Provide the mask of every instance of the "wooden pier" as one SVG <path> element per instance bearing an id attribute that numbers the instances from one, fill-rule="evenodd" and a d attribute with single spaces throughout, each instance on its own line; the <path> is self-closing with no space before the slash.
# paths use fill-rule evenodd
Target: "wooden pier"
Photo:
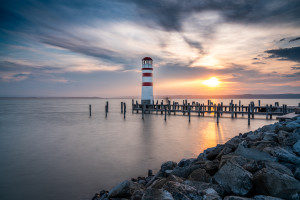
<path id="1" fill-rule="evenodd" d="M 279 116 L 294 112 L 299 107 L 295 106 L 288 106 L 284 104 L 280 106 L 278 101 L 273 106 L 272 104 L 260 105 L 260 99 L 257 106 L 253 101 L 246 105 L 241 105 L 241 99 L 238 104 L 234 104 L 232 99 L 229 105 L 224 105 L 223 102 L 216 104 L 209 99 L 206 104 L 193 101 L 192 103 L 188 103 L 186 99 L 181 102 L 183 103 L 167 100 L 165 104 L 164 101 L 158 102 L 151 104 L 139 104 L 137 100 L 135 103 L 132 99 L 132 112 L 141 113 L 144 119 L 144 114 L 156 113 L 156 114 L 160 113 L 161 115 L 165 114 L 165 121 L 166 119 L 166 115 L 172 115 L 180 114 L 189 116 L 189 122 L 191 115 L 205 116 L 207 114 L 214 114 L 215 117 L 217 117 L 217 123 L 219 123 L 219 118 L 224 115 L 228 115 L 232 118 L 237 118 L 239 114 L 241 116 L 247 115 L 248 119 L 248 124 L 250 124 L 250 118 L 254 119 L 253 118 L 257 115 L 261 115 L 266 117 L 266 119 L 271 119 L 275 116 Z"/>

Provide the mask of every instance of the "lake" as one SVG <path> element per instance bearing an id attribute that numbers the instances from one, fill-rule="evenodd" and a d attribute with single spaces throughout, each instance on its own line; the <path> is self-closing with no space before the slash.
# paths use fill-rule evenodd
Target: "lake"
<path id="1" fill-rule="evenodd" d="M 183 158 L 197 157 L 204 149 L 220 144 L 241 133 L 256 129 L 262 126 L 276 122 L 276 120 L 266 120 L 264 116 L 255 117 L 248 126 L 247 116 L 231 119 L 229 115 L 223 115 L 218 126 L 213 115 L 203 117 L 191 116 L 191 123 L 188 122 L 188 117 L 179 114 L 167 116 L 167 121 L 164 120 L 164 115 L 157 114 L 147 114 L 143 121 L 141 114 L 131 113 L 131 99 L 101 99 L 79 98 L 0 98 L 0 172 L 1 176 L 0 183 L 0 199 L 10 200 L 15 199 L 41 199 L 45 200 L 82 199 L 91 199 L 95 193 L 103 189 L 109 189 L 121 181 L 139 176 L 146 176 L 148 169 L 152 169 L 155 174 L 160 168 L 162 162 L 170 160 L 179 161 Z M 261 105 L 277 102 L 289 105 L 298 105 L 300 99 L 261 99 Z M 127 105 L 126 120 L 120 112 L 120 101 L 125 101 Z M 253 100 L 257 106 L 257 99 L 242 99 L 242 104 L 247 105 Z M 109 112 L 106 119 L 104 110 L 106 101 L 109 101 Z M 211 100 L 216 103 L 221 101 L 228 105 L 231 99 Z M 207 104 L 207 99 L 192 99 L 187 102 L 196 101 Z M 89 117 L 88 105 L 92 104 L 92 117 Z M 233 101 L 238 104 L 238 99 Z"/>

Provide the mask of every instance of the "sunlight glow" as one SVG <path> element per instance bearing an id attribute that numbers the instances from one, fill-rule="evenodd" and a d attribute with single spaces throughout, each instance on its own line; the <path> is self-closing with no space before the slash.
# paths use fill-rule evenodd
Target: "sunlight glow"
<path id="1" fill-rule="evenodd" d="M 216 77 L 211 77 L 211 78 L 202 82 L 202 84 L 206 85 L 210 87 L 214 87 L 218 86 L 220 82 L 219 81 Z"/>

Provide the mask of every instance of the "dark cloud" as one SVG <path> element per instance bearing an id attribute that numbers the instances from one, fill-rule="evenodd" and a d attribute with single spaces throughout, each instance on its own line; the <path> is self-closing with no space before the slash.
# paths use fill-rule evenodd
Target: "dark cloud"
<path id="1" fill-rule="evenodd" d="M 285 40 L 285 38 L 283 38 L 278 41 L 281 42 Z"/>
<path id="2" fill-rule="evenodd" d="M 261 62 L 252 62 L 252 64 L 265 64 L 267 63 Z"/>
<path id="3" fill-rule="evenodd" d="M 142 0 L 144 1 L 136 0 L 127 0 L 127 1 L 136 4 L 140 13 L 145 19 L 155 22 L 167 30 L 172 31 L 181 31 L 182 27 L 182 21 L 191 14 L 209 11 L 215 11 L 222 15 L 225 21 L 239 23 L 256 23 L 275 24 L 288 22 L 291 23 L 300 24 L 300 1 L 295 1 L 265 0 L 264 1 L 252 0 L 245 0 L 241 1 L 227 0 L 222 1 L 216 0 L 201 0 L 203 1 L 195 0 L 186 1 L 176 0 Z"/>
<path id="4" fill-rule="evenodd" d="M 288 41 L 290 42 L 293 42 L 299 40 L 300 40 L 300 37 L 295 38 Z"/>
<path id="5" fill-rule="evenodd" d="M 253 58 L 253 60 L 259 60 L 259 58 L 255 58 L 257 57 Z"/>
<path id="6" fill-rule="evenodd" d="M 300 70 L 300 67 L 291 67 L 291 70 Z"/>
<path id="7" fill-rule="evenodd" d="M 264 52 L 270 54 L 272 54 L 267 58 L 277 58 L 279 60 L 288 60 L 298 62 L 300 62 L 300 47 L 291 47 L 293 48 L 288 48 L 278 49 L 268 50 Z"/>

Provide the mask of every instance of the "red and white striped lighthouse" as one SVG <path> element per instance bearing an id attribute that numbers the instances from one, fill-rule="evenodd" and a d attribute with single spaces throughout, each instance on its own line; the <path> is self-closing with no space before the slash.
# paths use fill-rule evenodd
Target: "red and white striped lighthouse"
<path id="1" fill-rule="evenodd" d="M 142 59 L 142 96 L 141 100 L 142 104 L 152 104 L 153 102 L 153 83 L 152 74 L 153 70 L 152 65 L 153 61 L 150 57 L 146 57 Z"/>

